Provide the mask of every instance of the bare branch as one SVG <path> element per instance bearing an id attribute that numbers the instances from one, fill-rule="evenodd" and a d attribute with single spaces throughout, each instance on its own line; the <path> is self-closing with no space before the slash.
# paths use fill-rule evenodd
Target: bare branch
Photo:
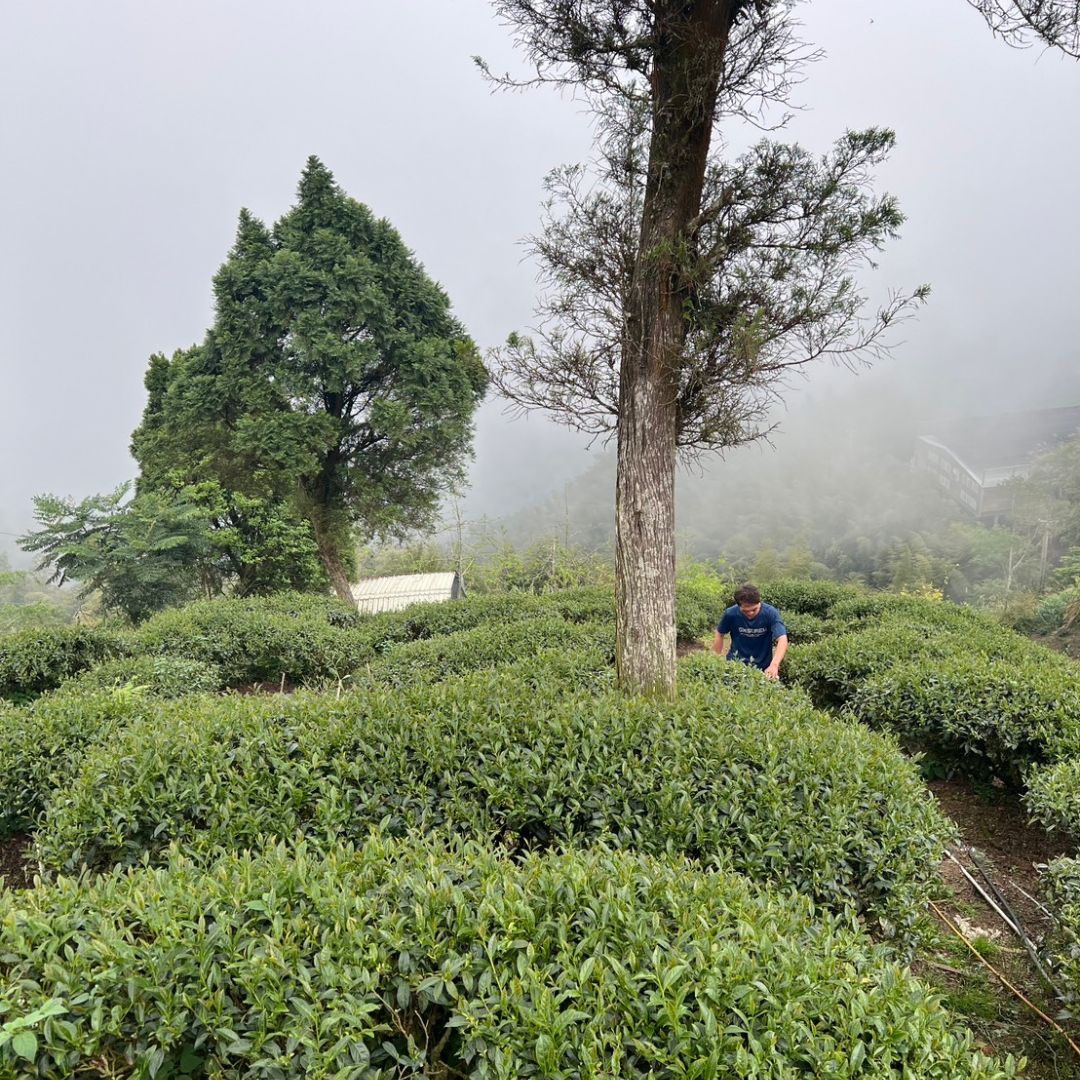
<path id="1" fill-rule="evenodd" d="M 873 194 L 872 177 L 895 141 L 888 130 L 846 133 L 830 154 L 818 158 L 799 147 L 764 141 L 738 160 L 709 167 L 700 212 L 693 221 L 675 264 L 687 322 L 676 379 L 679 448 L 684 457 L 762 438 L 770 409 L 779 401 L 790 376 L 822 358 L 854 367 L 870 363 L 888 350 L 889 330 L 921 304 L 927 291 L 893 294 L 881 310 L 868 314 L 854 277 L 904 220 L 892 196 Z M 627 332 L 626 317 L 635 270 L 645 182 L 644 147 L 649 125 L 641 109 L 610 109 L 594 169 L 577 166 L 550 174 L 542 232 L 528 243 L 540 266 L 542 291 L 532 338 L 515 338 L 491 356 L 494 385 L 520 410 L 545 409 L 559 422 L 594 435 L 606 436 L 617 428 L 619 373 Z"/>
<path id="2" fill-rule="evenodd" d="M 972 7 L 981 13 L 993 32 L 1012 46 L 1023 48 L 1038 43 L 1057 49 L 1074 58 L 1080 59 L 1080 0 L 968 0 Z"/>

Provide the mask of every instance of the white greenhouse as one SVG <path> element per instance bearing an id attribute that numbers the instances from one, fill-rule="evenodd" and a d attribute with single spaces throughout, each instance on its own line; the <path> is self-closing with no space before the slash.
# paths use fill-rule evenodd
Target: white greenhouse
<path id="1" fill-rule="evenodd" d="M 352 584 L 352 593 L 360 613 L 372 613 L 401 610 L 413 604 L 449 601 L 464 598 L 465 592 L 460 573 L 455 572 L 444 572 L 371 578 Z"/>

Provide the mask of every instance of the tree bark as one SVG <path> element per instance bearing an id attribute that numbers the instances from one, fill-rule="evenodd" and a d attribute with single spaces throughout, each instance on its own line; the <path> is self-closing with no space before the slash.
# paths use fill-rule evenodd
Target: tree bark
<path id="1" fill-rule="evenodd" d="M 670 697 L 675 687 L 675 557 L 674 498 L 675 458 L 673 397 L 667 391 L 662 379 L 651 377 L 647 370 L 628 377 L 629 366 L 624 359 L 618 434 L 616 494 L 616 575 L 617 671 L 620 688 L 637 692 Z"/>
<path id="2" fill-rule="evenodd" d="M 641 232 L 621 357 L 616 480 L 616 603 L 618 683 L 623 690 L 669 697 L 675 692 L 675 469 L 678 431 L 677 398 L 680 359 L 687 329 L 685 306 L 689 296 L 681 277 L 692 222 L 699 213 L 724 52 L 739 0 L 662 0 L 657 4 L 652 79 L 652 128 Z"/>
<path id="3" fill-rule="evenodd" d="M 314 536 L 320 560 L 335 593 L 341 600 L 353 606 L 356 604 L 346 570 L 339 554 L 332 531 L 327 529 L 316 512 L 311 518 Z"/>

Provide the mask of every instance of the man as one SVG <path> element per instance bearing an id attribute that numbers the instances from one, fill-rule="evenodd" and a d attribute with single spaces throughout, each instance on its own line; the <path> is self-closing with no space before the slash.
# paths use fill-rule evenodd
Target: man
<path id="1" fill-rule="evenodd" d="M 716 631 L 714 650 L 718 655 L 724 655 L 725 635 L 730 635 L 731 642 L 727 658 L 753 664 L 765 672 L 767 678 L 779 679 L 779 667 L 788 647 L 787 631 L 776 608 L 762 603 L 759 588 L 745 583 L 734 592 L 734 605 L 726 609 Z"/>

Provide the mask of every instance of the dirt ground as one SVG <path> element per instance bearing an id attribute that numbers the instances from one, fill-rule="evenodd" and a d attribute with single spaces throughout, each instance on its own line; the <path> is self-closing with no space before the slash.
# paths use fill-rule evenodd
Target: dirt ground
<path id="1" fill-rule="evenodd" d="M 1037 921 L 1042 912 L 1023 897 L 1023 892 L 1037 896 L 1039 889 L 1039 867 L 1074 849 L 1065 838 L 1046 831 L 1038 825 L 1030 823 L 1025 809 L 1014 797 L 1005 795 L 991 799 L 976 793 L 963 780 L 931 780 L 928 785 L 944 811 L 959 827 L 964 843 L 982 853 L 1001 878 L 994 880 L 1023 922 L 1026 913 Z M 947 860 L 943 873 L 951 884 L 954 877 L 967 882 L 952 862 Z"/>
<path id="2" fill-rule="evenodd" d="M 24 835 L 0 839 L 0 878 L 3 878 L 5 886 L 9 888 L 21 888 L 30 885 L 30 877 L 27 861 L 30 839 Z"/>
<path id="3" fill-rule="evenodd" d="M 941 923 L 937 943 L 920 954 L 913 968 L 936 987 L 950 1008 L 971 1029 L 985 1052 L 1028 1058 L 1026 1076 L 1034 1080 L 1080 1080 L 1080 1057 L 1062 1034 L 1018 997 L 1017 990 L 1047 1016 L 1058 1021 L 1072 1040 L 1080 1045 L 1080 1022 L 1060 1017 L 1060 1003 L 1039 973 L 1019 939 L 950 858 L 941 865 L 942 891 L 937 906 L 952 925 L 952 930 Z M 928 784 L 944 811 L 958 826 L 961 837 L 951 850 L 984 891 L 995 897 L 978 866 L 983 866 L 1027 936 L 1040 947 L 1052 923 L 1039 898 L 1039 867 L 1073 849 L 1067 841 L 1031 823 L 1017 796 L 997 791 L 975 792 L 963 781 L 937 779 Z M 961 941 L 961 936 L 1016 989 L 1010 989 Z"/>

